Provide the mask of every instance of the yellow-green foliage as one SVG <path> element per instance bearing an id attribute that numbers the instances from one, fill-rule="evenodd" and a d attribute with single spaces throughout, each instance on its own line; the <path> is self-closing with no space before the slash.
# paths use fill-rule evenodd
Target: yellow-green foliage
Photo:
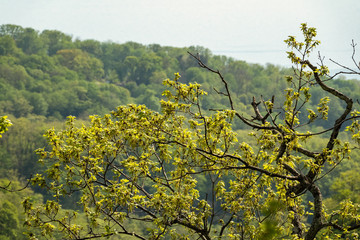
<path id="1" fill-rule="evenodd" d="M 39 230 L 40 234 L 50 238 L 60 236 L 66 239 L 133 237 L 141 239 L 335 239 L 343 236 L 357 239 L 356 231 L 360 217 L 357 204 L 347 199 L 341 202 L 337 209 L 327 209 L 324 203 L 320 181 L 328 176 L 330 171 L 352 156 L 351 151 L 358 146 L 358 112 L 354 111 L 353 99 L 329 86 L 322 80 L 328 72 L 326 67 L 317 68 L 308 59 L 309 55 L 319 43 L 315 38 L 317 30 L 302 23 L 301 28 L 304 38 L 301 43 L 291 36 L 285 41 L 292 50 L 287 54 L 294 65 L 295 75 L 287 78 L 288 84 L 280 98 L 283 102 L 277 102 L 275 96 L 268 100 L 260 96 L 253 99 L 249 108 L 253 110 L 250 116 L 237 109 L 231 90 L 220 72 L 209 67 L 197 56 L 192 55 L 201 67 L 216 75 L 223 86 L 221 90 L 216 90 L 228 105 L 204 111 L 201 104 L 208 96 L 199 83 L 182 83 L 178 72 L 174 78 L 165 80 L 164 84 L 168 89 L 163 92 L 160 112 L 152 110 L 143 105 L 123 105 L 105 116 L 92 115 L 88 124 L 79 125 L 75 117 L 68 116 L 64 130 L 49 129 L 45 135 L 49 146 L 36 150 L 40 160 L 46 167 L 45 171 L 34 176 L 30 183 L 47 189 L 54 197 L 43 204 L 35 204 L 28 198 L 23 201 L 28 226 Z M 311 89 L 318 84 L 322 91 L 346 105 L 335 118 L 330 127 L 318 132 L 310 132 L 319 129 L 315 122 L 328 120 L 330 102 L 328 97 L 319 99 L 317 113 L 307 107 L 312 100 Z M 82 214 L 69 210 L 61 210 L 60 199 L 76 193 L 80 194 L 78 205 L 83 210 Z M 354 142 L 341 140 L 339 135 L 344 124 L 352 121 L 347 130 Z M 340 189 L 348 182 L 339 181 L 331 188 L 343 195 L 347 192 Z M 232 124 L 237 121 L 248 130 L 235 131 Z M 128 62 L 136 62 L 138 58 L 129 58 Z M 309 114 L 304 117 L 301 113 L 307 109 Z M 353 118 L 347 118 L 352 110 Z"/>

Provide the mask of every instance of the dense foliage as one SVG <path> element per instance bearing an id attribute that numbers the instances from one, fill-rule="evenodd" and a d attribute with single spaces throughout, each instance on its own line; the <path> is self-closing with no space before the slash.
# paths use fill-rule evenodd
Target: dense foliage
<path id="1" fill-rule="evenodd" d="M 113 239 L 146 238 L 203 239 L 274 239 L 278 238 L 299 239 L 357 237 L 359 192 L 356 183 L 360 167 L 357 162 L 358 114 L 354 107 L 359 96 L 359 82 L 352 80 L 328 79 L 326 67 L 321 64 L 319 68 L 307 61 L 307 57 L 318 43 L 315 29 L 302 25 L 305 42 L 298 42 L 291 36 L 286 42 L 295 52 L 289 51 L 289 57 L 295 65 L 295 69 L 284 69 L 270 64 L 263 66 L 247 63 L 222 56 L 213 56 L 209 50 L 201 47 L 177 48 L 154 45 L 145 46 L 132 42 L 121 44 L 110 42 L 101 43 L 93 40 L 75 40 L 62 32 L 46 30 L 40 33 L 33 29 L 12 25 L 1 25 L 0 30 L 0 116 L 8 115 L 14 125 L 4 136 L 0 144 L 2 185 L 13 190 L 32 174 L 32 183 L 39 186 L 33 190 L 44 195 L 45 201 L 41 206 L 41 195 L 36 196 L 37 201 L 26 199 L 23 203 L 27 216 L 25 223 L 30 227 L 26 234 L 31 238 L 45 236 L 59 238 L 86 239 L 90 237 L 109 237 Z M 33 191 L 8 193 L 5 189 L 1 194 L 1 217 L 8 220 L 0 223 L 0 236 L 4 239 L 21 238 L 23 216 L 12 206 L 20 201 L 9 202 L 9 198 L 19 199 Z M 0 123 L 0 135 L 11 124 L 4 116 Z M 174 72 L 179 72 L 174 79 L 163 81 Z M 35 165 L 39 157 L 43 165 Z M 46 139 L 41 136 L 47 128 Z M 61 121 L 70 115 L 64 125 Z M 187 51 L 200 54 L 191 56 Z M 52 127 L 65 130 L 57 132 Z M 37 148 L 39 156 L 33 154 Z M 349 143 L 352 138 L 356 144 Z"/>
<path id="2" fill-rule="evenodd" d="M 247 63 L 222 56 L 213 56 L 209 50 L 201 47 L 180 48 L 164 47 L 155 44 L 146 46 L 132 42 L 121 44 L 110 42 L 101 43 L 94 40 L 72 40 L 71 36 L 58 31 L 46 30 L 40 33 L 30 28 L 24 28 L 14 25 L 1 25 L 0 30 L 0 100 L 1 112 L 10 114 L 18 118 L 33 114 L 60 119 L 64 119 L 69 115 L 85 117 L 92 114 L 106 114 L 120 105 L 130 103 L 146 104 L 151 110 L 160 111 L 159 99 L 164 88 L 162 81 L 176 72 L 180 73 L 184 82 L 196 82 L 202 84 L 202 88 L 209 92 L 213 92 L 213 88 L 221 88 L 221 84 L 217 80 L 215 76 L 198 68 L 196 63 L 187 52 L 199 53 L 204 63 L 221 71 L 231 86 L 231 90 L 234 94 L 234 101 L 242 107 L 244 111 L 250 113 L 246 108 L 252 100 L 252 97 L 261 95 L 265 98 L 282 95 L 282 91 L 286 86 L 284 75 L 291 74 L 291 69 L 284 69 L 271 65 L 263 66 Z M 225 107 L 226 103 L 221 97 L 215 94 L 212 99 L 205 99 L 202 106 L 204 109 Z M 357 97 L 359 86 L 355 81 L 337 81 L 338 86 L 345 89 L 346 93 Z M 315 88 L 316 96 L 312 104 L 316 105 L 319 99 L 325 96 L 319 88 Z M 335 112 L 340 110 L 341 101 L 334 99 L 331 103 Z M 333 113 L 329 113 L 331 120 Z"/>

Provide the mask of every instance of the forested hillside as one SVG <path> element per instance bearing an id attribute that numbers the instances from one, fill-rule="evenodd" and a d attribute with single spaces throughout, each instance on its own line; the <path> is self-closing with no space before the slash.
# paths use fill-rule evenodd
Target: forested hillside
<path id="1" fill-rule="evenodd" d="M 272 95 L 281 96 L 286 83 L 284 76 L 293 74 L 291 69 L 285 69 L 269 64 L 265 66 L 250 64 L 223 56 L 214 56 L 208 49 L 201 47 L 178 48 L 161 46 L 156 44 L 146 46 L 132 42 L 121 44 L 110 42 L 100 42 L 93 40 L 73 40 L 71 36 L 55 30 L 47 30 L 40 32 L 30 28 L 24 28 L 14 25 L 1 25 L 0 30 L 0 54 L 1 114 L 10 114 L 17 118 L 32 115 L 38 115 L 53 119 L 63 119 L 70 115 L 86 118 L 92 114 L 102 114 L 107 113 L 122 104 L 133 103 L 146 104 L 149 108 L 159 111 L 159 100 L 164 89 L 162 83 L 164 79 L 173 77 L 174 72 L 179 72 L 183 83 L 194 82 L 200 83 L 205 90 L 211 93 L 221 85 L 215 76 L 199 68 L 196 61 L 187 53 L 189 52 L 200 55 L 203 62 L 214 68 L 218 69 L 229 83 L 231 91 L 236 95 L 236 103 L 245 108 L 252 100 L 253 96 L 269 99 Z M 359 93 L 359 85 L 357 81 L 343 81 L 338 80 L 333 83 L 356 98 Z M 221 108 L 224 101 L 218 94 L 214 94 L 210 100 L 206 99 L 203 105 L 203 109 Z M 316 105 L 323 95 L 315 93 L 317 97 L 312 104 Z M 333 102 L 333 109 L 335 114 L 339 103 Z"/>
<path id="2" fill-rule="evenodd" d="M 115 110 L 118 106 L 132 103 L 143 104 L 155 112 L 161 111 L 160 100 L 165 89 L 163 81 L 168 78 L 172 79 L 177 71 L 181 76 L 180 83 L 199 83 L 210 95 L 202 98 L 201 109 L 205 112 L 229 108 L 227 98 L 222 94 L 225 90 L 218 76 L 199 67 L 197 62 L 188 52 L 199 56 L 204 64 L 220 71 L 228 83 L 234 104 L 250 119 L 253 115 L 251 103 L 262 99 L 266 101 L 274 97 L 276 101 L 274 107 L 280 111 L 285 100 L 284 90 L 288 85 L 286 75 L 294 75 L 293 70 L 269 64 L 265 66 L 247 63 L 224 56 L 213 55 L 209 49 L 197 46 L 185 48 L 155 45 L 144 45 L 133 42 L 121 43 L 111 42 L 101 42 L 94 40 L 80 40 L 56 30 L 45 30 L 41 32 L 34 29 L 13 25 L 0 25 L 0 116 L 7 115 L 13 124 L 0 140 L 0 184 L 6 185 L 10 179 L 15 189 L 21 187 L 30 176 L 40 171 L 43 166 L 37 164 L 38 158 L 34 151 L 38 148 L 46 146 L 46 140 L 43 136 L 46 130 L 51 128 L 62 129 L 67 116 L 71 115 L 80 119 L 79 124 L 87 124 L 90 115 L 103 115 Z M 9 237 L 3 239 L 21 239 L 22 223 L 21 211 L 16 209 L 14 205 L 20 204 L 22 196 L 36 192 L 38 200 L 51 198 L 41 188 L 30 189 L 14 195 L 4 191 L 0 192 L 0 215 L 12 219 L 6 226 L 0 224 L 0 237 Z M 360 167 L 357 161 L 345 163 L 341 171 L 333 172 L 333 179 L 321 182 L 328 189 L 324 194 L 331 207 L 347 196 L 352 195 L 355 202 L 359 202 L 360 189 L 356 186 L 348 186 L 345 179 L 357 179 Z M 344 103 L 337 98 L 330 96 L 328 117 L 327 121 L 317 119 L 309 130 L 319 130 L 333 126 L 337 117 L 343 111 Z M 334 86 L 353 99 L 360 99 L 360 83 L 356 80 L 337 79 L 328 82 L 329 86 Z M 311 91 L 312 97 L 310 102 L 306 103 L 309 109 L 318 109 L 320 100 L 327 95 L 318 87 L 313 87 Z M 235 120 L 233 127 L 241 137 L 246 138 L 248 127 Z M 310 144 L 313 149 L 324 140 L 320 137 L 316 137 Z M 74 202 L 63 199 L 62 203 L 67 208 L 76 208 Z M 307 111 L 300 115 L 300 122 L 309 122 Z M 358 159 L 358 154 L 354 152 L 354 159 Z"/>

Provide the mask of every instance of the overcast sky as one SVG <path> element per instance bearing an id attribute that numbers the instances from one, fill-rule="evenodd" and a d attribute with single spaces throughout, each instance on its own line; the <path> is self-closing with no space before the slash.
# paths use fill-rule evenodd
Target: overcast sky
<path id="1" fill-rule="evenodd" d="M 95 39 L 101 41 L 109 40 L 119 43 L 133 41 L 145 44 L 157 43 L 161 45 L 180 47 L 198 45 L 208 48 L 215 54 L 220 54 L 229 56 L 252 63 L 288 65 L 285 52 L 286 46 L 283 41 L 289 35 L 299 35 L 299 28 L 301 23 L 305 22 L 318 29 L 318 38 L 322 43 L 321 52 L 327 58 L 332 58 L 343 63 L 351 64 L 350 60 L 352 52 L 350 44 L 353 39 L 360 44 L 360 0 L 354 0 L 208 0 L 77 0 L 0 0 L 0 24 L 15 24 L 41 31 L 45 29 L 56 29 L 80 39 Z"/>

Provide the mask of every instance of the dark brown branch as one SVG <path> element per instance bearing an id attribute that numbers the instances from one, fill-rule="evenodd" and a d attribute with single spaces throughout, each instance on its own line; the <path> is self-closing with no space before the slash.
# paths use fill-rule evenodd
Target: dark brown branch
<path id="1" fill-rule="evenodd" d="M 219 235 L 219 238 L 221 238 L 223 234 L 223 233 L 226 228 L 231 222 L 234 216 L 234 214 L 232 214 L 232 215 L 226 223 L 227 224 L 224 224 L 221 228 Z"/>
<path id="2" fill-rule="evenodd" d="M 320 77 L 318 73 L 318 69 L 308 61 L 303 61 L 302 64 L 306 64 L 312 70 L 314 74 L 315 80 L 320 87 L 325 91 L 344 101 L 346 103 L 346 107 L 342 115 L 336 120 L 330 137 L 326 147 L 328 150 L 332 150 L 334 148 L 335 140 L 337 138 L 341 128 L 342 124 L 345 120 L 348 115 L 352 110 L 353 103 L 352 99 L 351 99 L 339 91 L 335 89 L 324 84 Z M 317 173 L 317 171 L 313 169 L 311 169 L 308 174 L 308 178 L 314 179 Z M 322 160 L 326 158 L 319 158 L 321 159 L 318 165 L 322 165 L 324 164 L 324 160 Z"/>
<path id="3" fill-rule="evenodd" d="M 336 73 L 333 77 L 332 75 L 331 79 L 340 74 L 359 74 L 360 76 L 360 72 L 358 72 L 352 69 L 351 68 L 341 64 L 334 60 L 330 59 L 330 61 L 339 66 L 349 71 L 350 72 L 343 72 L 343 71 Z M 358 64 L 355 59 L 356 48 L 357 44 L 356 44 L 353 39 L 351 44 L 352 50 L 352 60 L 357 69 L 360 70 L 360 61 Z"/>
<path id="4" fill-rule="evenodd" d="M 313 158 L 316 158 L 317 155 L 321 153 L 319 153 L 310 151 L 304 148 L 298 147 L 294 147 L 294 150 L 305 155 L 305 156 Z"/>
<path id="5" fill-rule="evenodd" d="M 295 206 L 291 206 L 293 207 L 289 207 L 289 211 L 292 211 L 294 214 L 294 219 L 292 221 L 293 226 L 293 230 L 292 234 L 296 234 L 300 239 L 303 235 L 303 229 L 300 217 L 297 210 Z"/>
<path id="6" fill-rule="evenodd" d="M 220 169 L 224 170 L 237 169 L 248 169 L 256 171 L 260 173 L 262 173 L 271 177 L 276 177 L 281 179 L 296 180 L 300 180 L 299 176 L 289 176 L 271 172 L 256 166 L 251 165 L 245 161 L 240 157 L 229 154 L 223 154 L 221 155 L 210 152 L 200 148 L 196 148 L 196 151 L 203 155 L 205 157 L 210 156 L 214 157 L 218 159 L 229 158 L 235 159 L 243 164 L 245 166 L 228 166 L 220 168 Z M 167 141 L 165 142 L 159 142 L 157 143 L 166 144 L 174 143 L 176 144 L 183 147 L 187 147 L 186 144 L 181 143 L 177 141 Z M 212 171 L 219 170 L 219 168 L 217 169 L 211 169 L 208 171 Z"/>
<path id="7" fill-rule="evenodd" d="M 342 71 L 338 72 L 331 77 L 330 79 L 332 79 L 338 75 L 341 74 L 347 74 L 360 75 L 360 72 L 358 72 L 352 69 L 351 68 L 341 64 L 334 60 L 330 59 L 330 61 L 344 69 L 348 70 L 348 72 Z M 357 44 L 353 42 L 355 41 L 353 39 L 351 45 L 353 51 L 352 56 L 352 60 L 355 66 L 359 71 L 360 69 L 360 61 L 358 64 L 355 59 L 356 47 Z"/>
<path id="8" fill-rule="evenodd" d="M 360 73 L 346 66 L 339 63 L 332 59 L 329 59 L 330 61 L 339 66 L 342 68 L 343 68 L 349 71 L 350 72 L 346 72 L 342 71 L 338 72 L 330 78 L 332 79 L 336 76 L 340 74 L 360 74 Z"/>
<path id="9" fill-rule="evenodd" d="M 314 210 L 313 219 L 310 227 L 306 234 L 305 239 L 306 240 L 314 240 L 317 234 L 325 225 L 323 222 L 324 218 L 323 212 L 323 208 L 322 195 L 320 189 L 314 184 L 312 184 L 309 188 L 309 190 L 313 196 L 314 200 Z"/>
<path id="10" fill-rule="evenodd" d="M 357 45 L 354 41 L 353 39 L 351 44 L 353 51 L 352 55 L 352 59 L 356 67 L 360 70 L 360 61 L 358 64 L 355 59 L 356 48 L 356 44 Z"/>
<path id="11" fill-rule="evenodd" d="M 203 63 L 199 56 L 195 56 L 195 55 L 189 52 L 187 53 L 192 56 L 198 63 L 200 67 L 205 69 L 213 73 L 217 74 L 223 83 L 226 91 L 226 93 L 220 93 L 223 95 L 227 96 L 228 98 L 231 110 L 235 110 L 232 97 L 227 82 L 222 75 L 219 70 L 215 70 Z M 250 123 L 252 122 L 241 115 L 237 112 L 235 112 L 235 115 L 245 124 L 253 128 L 258 129 L 264 129 L 273 130 L 276 128 L 267 126 L 266 127 L 259 124 Z"/>
<path id="12" fill-rule="evenodd" d="M 327 227 L 331 227 L 335 229 L 344 232 L 341 234 L 341 238 L 346 239 L 344 238 L 349 239 L 345 237 L 347 236 L 346 235 L 350 233 L 352 231 L 360 228 L 360 224 L 357 224 L 352 226 L 348 228 L 344 228 L 344 227 L 338 224 L 333 222 L 330 220 L 331 221 L 323 226 Z"/>
<path id="13" fill-rule="evenodd" d="M 107 212 L 102 209 L 100 210 L 106 215 L 120 227 L 122 228 L 123 232 L 119 232 L 122 234 L 133 236 L 134 236 L 140 239 L 144 240 L 147 239 L 138 234 L 134 232 L 131 232 L 127 231 L 125 227 L 116 219 L 111 215 L 106 213 Z"/>
<path id="14" fill-rule="evenodd" d="M 253 102 L 252 100 L 251 104 L 253 108 L 255 113 L 255 117 L 253 117 L 253 120 L 263 121 L 263 117 L 264 118 L 261 114 L 259 109 L 258 106 L 261 102 L 256 102 L 254 95 L 253 97 Z"/>
<path id="15" fill-rule="evenodd" d="M 197 233 L 198 233 L 201 238 L 205 240 L 211 240 L 210 235 L 209 237 L 209 232 L 205 229 L 199 228 L 199 227 L 194 225 L 187 222 L 182 221 L 180 218 L 178 218 L 176 219 L 170 223 L 170 225 L 175 224 L 179 224 L 184 226 L 190 229 L 191 229 Z"/>
<path id="16" fill-rule="evenodd" d="M 125 173 L 115 166 L 113 166 L 114 171 L 115 170 L 123 176 L 128 180 L 139 190 L 149 199 L 152 199 L 152 196 L 142 187 L 138 184 L 132 179 L 130 178 L 132 177 L 127 176 Z"/>
<path id="17" fill-rule="evenodd" d="M 258 107 L 260 103 L 264 103 L 264 100 L 262 99 L 258 102 L 256 102 L 254 95 L 253 97 L 253 102 L 252 100 L 251 104 L 254 110 L 255 116 L 254 118 L 253 116 L 253 120 L 257 120 L 261 122 L 263 124 L 265 124 L 266 120 L 270 115 L 272 112 L 272 110 L 267 109 L 266 105 L 265 107 L 267 111 L 266 115 L 264 117 L 260 112 L 259 107 Z M 271 102 L 274 103 L 274 96 L 272 96 L 272 98 Z M 262 96 L 260 97 L 262 98 Z"/>
<path id="18" fill-rule="evenodd" d="M 27 181 L 26 185 L 23 187 L 19 189 L 13 190 L 9 189 L 10 185 L 11 187 L 12 182 L 10 181 L 5 187 L 1 186 L 0 185 L 0 189 L 2 189 L 9 192 L 14 192 L 21 191 L 27 188 L 30 184 L 32 176 L 30 176 L 30 177 Z"/>
<path id="19" fill-rule="evenodd" d="M 196 59 L 200 67 L 208 70 L 209 71 L 214 73 L 218 75 L 222 81 L 225 87 L 226 91 L 226 95 L 228 98 L 230 105 L 231 109 L 235 111 L 232 98 L 229 90 L 228 85 L 224 78 L 220 72 L 219 70 L 215 70 L 209 67 L 203 63 L 199 56 L 195 56 L 195 55 L 189 52 L 188 53 L 195 59 Z"/>

